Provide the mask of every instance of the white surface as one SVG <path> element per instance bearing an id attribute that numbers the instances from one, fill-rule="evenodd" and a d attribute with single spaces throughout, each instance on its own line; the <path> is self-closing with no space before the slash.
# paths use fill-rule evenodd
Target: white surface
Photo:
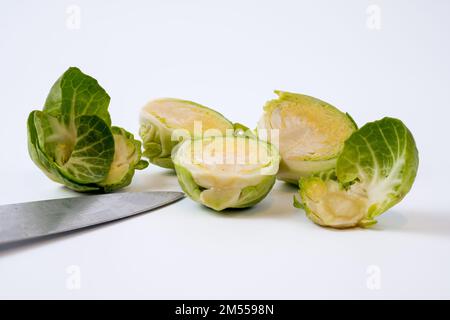
<path id="1" fill-rule="evenodd" d="M 448 188 L 450 93 L 450 1 L 224 1 L 220 4 L 209 1 L 74 1 L 81 9 L 80 30 L 66 28 L 66 9 L 73 1 L 30 1 L 5 2 L 0 11 L 0 71 L 1 103 L 0 204 L 76 195 L 51 182 L 34 166 L 27 154 L 25 122 L 30 111 L 41 106 L 52 83 L 68 66 L 74 65 L 98 79 L 112 97 L 110 110 L 113 122 L 137 133 L 139 108 L 149 99 L 164 96 L 189 99 L 214 107 L 232 120 L 254 126 L 261 112 L 263 103 L 273 97 L 272 89 L 281 89 L 306 93 L 324 99 L 349 112 L 359 124 L 388 115 L 400 118 L 409 126 L 417 141 L 421 159 L 418 177 L 412 191 L 402 203 L 380 217 L 379 224 L 370 230 L 333 231 L 315 226 L 298 210 L 291 206 L 293 188 L 279 182 L 272 193 L 258 206 L 231 216 L 216 214 L 186 199 L 157 211 L 124 221 L 23 246 L 0 249 L 0 298 L 450 298 L 450 200 Z M 175 176 L 151 165 L 148 170 L 138 173 L 129 191 L 160 190 L 179 190 Z M 381 10 L 381 30 L 372 30 L 366 27 L 367 6 L 377 4 Z M 71 265 L 79 266 L 81 286 L 77 291 L 67 287 Z M 370 269 L 380 271 L 381 288 L 370 290 Z"/>

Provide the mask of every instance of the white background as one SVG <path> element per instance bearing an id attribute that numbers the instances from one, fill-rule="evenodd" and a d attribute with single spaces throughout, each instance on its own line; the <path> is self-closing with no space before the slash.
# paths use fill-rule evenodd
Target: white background
<path id="1" fill-rule="evenodd" d="M 449 190 L 450 44 L 450 1 L 205 1 L 30 1 L 2 1 L 0 13 L 0 142 L 0 204 L 73 196 L 77 195 L 48 180 L 30 160 L 26 148 L 26 117 L 31 110 L 40 108 L 52 83 L 70 66 L 77 66 L 97 79 L 112 97 L 110 109 L 114 123 L 137 133 L 139 109 L 150 99 L 167 96 L 193 100 L 216 109 L 231 119 L 254 127 L 265 101 L 274 97 L 272 90 L 279 89 L 309 94 L 325 100 L 350 113 L 360 125 L 387 115 L 402 118 L 416 137 L 421 161 L 415 186 L 404 201 L 379 218 L 379 224 L 369 230 L 333 231 L 316 226 L 291 205 L 294 188 L 280 182 L 263 202 L 251 209 L 229 216 L 214 213 L 187 199 L 153 212 L 113 224 L 29 244 L 0 248 L 0 298 L 450 298 L 450 194 Z M 175 177 L 170 172 L 152 166 L 138 174 L 127 191 L 179 190 Z M 367 25 L 369 4 L 380 8 L 380 30 Z M 66 10 L 73 3 L 81 9 L 80 29 L 75 29 Z M 69 285 L 79 273 L 80 289 Z"/>

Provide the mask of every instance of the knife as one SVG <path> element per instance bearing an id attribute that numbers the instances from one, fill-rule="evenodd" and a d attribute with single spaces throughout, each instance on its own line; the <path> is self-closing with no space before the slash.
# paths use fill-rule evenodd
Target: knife
<path id="1" fill-rule="evenodd" d="M 152 210 L 167 205 L 184 197 L 182 192 L 162 192 L 155 192 L 117 193 L 112 194 L 96 195 L 30 202 L 0 206 L 0 245 L 55 234 L 88 227 L 121 219 Z"/>

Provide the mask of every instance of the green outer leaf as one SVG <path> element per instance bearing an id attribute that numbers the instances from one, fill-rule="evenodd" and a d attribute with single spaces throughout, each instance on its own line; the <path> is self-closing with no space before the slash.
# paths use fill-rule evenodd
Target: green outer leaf
<path id="1" fill-rule="evenodd" d="M 234 134 L 239 136 L 245 136 L 251 138 L 257 138 L 256 131 L 257 130 L 253 131 L 246 126 L 240 123 L 237 123 L 237 122 L 233 124 Z"/>
<path id="2" fill-rule="evenodd" d="M 170 156 L 162 158 L 154 158 L 152 163 L 160 167 L 170 169 L 174 169 L 174 165 Z"/>
<path id="3" fill-rule="evenodd" d="M 140 127 L 139 133 L 143 142 L 144 149 L 143 156 L 149 159 L 150 162 L 161 167 L 170 169 L 174 168 L 171 158 L 172 149 L 179 143 L 175 141 L 171 141 L 171 131 L 163 127 L 160 127 L 156 124 L 146 123 L 142 123 Z"/>
<path id="4" fill-rule="evenodd" d="M 302 202 L 300 198 L 300 200 L 298 199 L 296 194 L 294 194 L 293 197 L 293 206 L 296 208 L 301 209 L 305 209 L 305 207 Z"/>
<path id="5" fill-rule="evenodd" d="M 386 117 L 382 119 L 366 124 L 346 141 L 343 151 L 337 162 L 337 179 L 342 183 L 352 182 L 356 179 L 371 186 L 378 184 L 382 181 L 390 182 L 390 189 L 379 195 L 369 196 L 376 199 L 369 199 L 372 201 L 368 216 L 370 220 L 384 212 L 402 200 L 410 190 L 417 174 L 419 159 L 416 144 L 411 133 L 401 120 Z M 381 195 L 383 199 L 378 199 Z"/>
<path id="6" fill-rule="evenodd" d="M 69 188 L 75 191 L 83 192 L 87 192 L 98 191 L 100 187 L 93 185 L 84 185 L 78 184 L 68 179 L 61 174 L 56 163 L 49 159 L 47 155 L 40 149 L 38 141 L 37 132 L 35 127 L 35 123 L 34 119 L 38 111 L 34 111 L 30 113 L 27 124 L 28 130 L 28 148 L 30 156 L 34 163 L 52 180 L 58 183 L 63 184 Z"/>
<path id="7" fill-rule="evenodd" d="M 196 184 L 190 172 L 185 168 L 179 165 L 175 164 L 174 167 L 176 171 L 178 180 L 181 187 L 184 192 L 193 200 L 199 202 L 200 194 L 202 192 L 203 188 Z"/>
<path id="8" fill-rule="evenodd" d="M 232 206 L 232 208 L 244 208 L 253 206 L 263 200 L 268 194 L 274 185 L 276 181 L 276 176 L 266 176 L 260 183 L 255 186 L 249 186 L 242 189 L 239 199 L 236 205 Z"/>
<path id="9" fill-rule="evenodd" d="M 80 116 L 75 119 L 75 124 L 77 132 L 77 138 L 74 148 L 68 161 L 60 169 L 62 173 L 74 181 L 82 184 L 97 183 L 102 181 L 106 178 L 114 156 L 114 141 L 111 130 L 103 120 L 96 116 Z"/>
<path id="10" fill-rule="evenodd" d="M 349 118 L 349 119 L 352 123 L 354 127 L 355 130 L 359 129 L 358 128 L 358 126 L 356 122 L 350 114 L 346 112 L 345 115 L 346 113 L 347 118 Z"/>
<path id="11" fill-rule="evenodd" d="M 48 158 L 57 165 L 59 171 L 66 177 L 72 181 L 82 184 L 96 183 L 104 180 L 109 170 L 114 154 L 114 140 L 110 129 L 103 120 L 96 116 L 83 116 L 77 117 L 74 121 L 74 127 L 75 133 L 73 139 L 69 144 L 66 137 L 61 137 L 60 127 L 64 125 L 58 119 L 43 112 L 35 112 L 35 125 L 40 149 L 44 151 Z M 60 156 L 61 152 L 57 150 L 64 150 L 67 148 L 71 151 L 65 156 Z"/>
<path id="12" fill-rule="evenodd" d="M 138 160 L 140 161 L 136 164 L 135 169 L 138 170 L 142 170 L 146 169 L 149 165 L 149 162 L 144 160 Z M 135 140 L 136 141 L 140 142 L 141 141 Z"/>
<path id="13" fill-rule="evenodd" d="M 102 119 L 110 127 L 111 121 L 108 109 L 110 98 L 106 92 L 98 83 L 95 79 L 81 72 L 81 70 L 75 67 L 71 67 L 58 79 L 52 87 L 47 97 L 43 111 L 53 116 L 58 117 L 62 116 L 65 122 L 73 121 L 77 117 L 81 115 L 95 115 Z"/>
<path id="14" fill-rule="evenodd" d="M 41 159 L 40 151 L 38 144 L 38 135 L 36 130 L 35 121 L 35 115 L 41 111 L 32 111 L 29 115 L 27 122 L 28 149 L 29 153 L 32 160 L 51 180 L 62 183 L 57 175 L 54 174 L 50 168 L 51 166 L 49 161 L 45 161 L 48 159 Z"/>
<path id="15" fill-rule="evenodd" d="M 315 176 L 305 177 L 300 178 L 299 181 L 299 194 L 301 201 L 302 201 L 300 206 L 297 202 L 297 204 L 294 203 L 294 207 L 303 209 L 305 212 L 307 217 L 312 221 L 317 224 L 322 226 L 326 226 L 320 217 L 309 208 L 306 201 L 306 190 L 308 189 L 308 185 L 312 182 L 317 179 L 323 181 L 323 179 L 322 179 L 316 175 Z M 294 201 L 299 199 L 294 196 Z"/>
<path id="16" fill-rule="evenodd" d="M 75 122 L 68 125 L 65 124 L 59 119 L 41 111 L 36 111 L 34 114 L 34 124 L 40 149 L 53 161 L 59 165 L 66 163 L 69 158 L 76 141 L 76 131 Z"/>

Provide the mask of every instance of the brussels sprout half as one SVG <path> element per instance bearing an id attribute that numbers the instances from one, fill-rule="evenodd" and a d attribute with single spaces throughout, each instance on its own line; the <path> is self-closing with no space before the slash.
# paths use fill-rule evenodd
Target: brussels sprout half
<path id="1" fill-rule="evenodd" d="M 332 171 L 314 176 L 299 179 L 301 204 L 296 198 L 294 205 L 305 209 L 308 217 L 317 224 L 336 228 L 345 228 L 357 226 L 365 227 L 376 223 L 375 218 L 402 200 L 411 188 L 416 176 L 419 162 L 418 153 L 414 139 L 410 131 L 400 120 L 391 118 L 385 118 L 365 125 L 351 136 L 345 143 L 344 148 L 337 161 L 336 171 Z"/>
<path id="2" fill-rule="evenodd" d="M 172 156 L 179 182 L 185 193 L 192 199 L 217 211 L 223 210 L 227 208 L 243 208 L 255 205 L 263 199 L 271 189 L 275 181 L 275 177 L 279 164 L 279 157 L 278 150 L 270 144 L 254 138 L 239 136 L 218 136 L 192 140 L 185 140 L 174 149 Z"/>
<path id="3" fill-rule="evenodd" d="M 281 91 L 274 91 L 280 98 L 266 102 L 264 113 L 257 126 L 258 137 L 276 145 L 280 151 L 281 158 L 280 169 L 277 175 L 278 179 L 297 184 L 300 177 L 305 177 L 315 173 L 334 168 L 336 164 L 336 160 L 343 147 L 345 141 L 358 127 L 349 115 L 340 111 L 328 103 L 309 96 Z M 278 129 L 278 135 L 273 133 Z"/>
<path id="4" fill-rule="evenodd" d="M 144 151 L 143 155 L 149 159 L 153 164 L 166 168 L 174 168 L 171 156 L 172 150 L 181 140 L 192 137 L 197 138 L 206 135 L 225 135 L 228 131 L 232 133 L 236 130 L 243 130 L 243 126 L 239 124 L 234 125 L 221 114 L 211 109 L 191 101 L 169 98 L 165 98 L 152 101 L 143 107 L 140 117 L 140 135 L 143 141 Z"/>

